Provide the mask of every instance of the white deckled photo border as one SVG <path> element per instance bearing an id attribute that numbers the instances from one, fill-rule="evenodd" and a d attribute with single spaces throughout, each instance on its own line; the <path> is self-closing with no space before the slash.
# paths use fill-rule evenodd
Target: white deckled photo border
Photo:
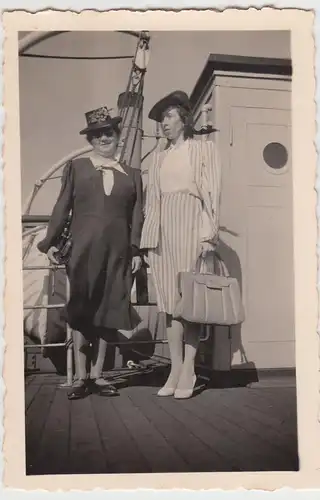
<path id="1" fill-rule="evenodd" d="M 48 11 L 33 14 L 25 12 L 10 12 L 3 14 L 4 34 L 4 106 L 6 114 L 4 129 L 4 210 L 5 232 L 5 288 L 4 295 L 5 329 L 4 380 L 6 387 L 4 410 L 4 486 L 27 490 L 91 490 L 96 488 L 111 489 L 169 489 L 178 488 L 195 490 L 240 488 L 272 490 L 288 486 L 294 488 L 315 488 L 320 486 L 320 448 L 313 445 L 320 440 L 318 416 L 320 406 L 319 389 L 319 342 L 317 334 L 318 318 L 317 271 L 316 168 L 316 112 L 315 43 L 313 33 L 314 16 L 312 12 L 295 9 L 253 8 L 241 10 L 231 8 L 220 12 L 205 10 L 172 12 L 158 11 L 135 12 L 126 10 L 105 12 L 85 11 L 80 13 Z M 294 246 L 296 358 L 300 471 L 289 473 L 246 473 L 162 474 L 55 476 L 25 476 L 24 428 L 23 338 L 21 334 L 23 322 L 22 272 L 21 268 L 22 254 L 19 242 L 22 238 L 21 227 L 21 180 L 20 171 L 19 128 L 18 31 L 82 30 L 131 30 L 215 30 L 290 30 L 293 71 L 292 94 L 292 115 Z"/>

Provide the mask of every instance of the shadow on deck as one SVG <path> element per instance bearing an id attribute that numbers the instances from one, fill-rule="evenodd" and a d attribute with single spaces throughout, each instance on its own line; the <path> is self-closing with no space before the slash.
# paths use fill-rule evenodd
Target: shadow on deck
<path id="1" fill-rule="evenodd" d="M 186 401 L 155 397 L 162 381 L 152 374 L 142 376 L 121 389 L 119 397 L 108 399 L 93 395 L 84 400 L 69 402 L 66 391 L 58 386 L 66 379 L 49 373 L 48 375 L 32 375 L 26 378 L 26 475 L 57 474 L 141 473 L 240 471 L 298 471 L 296 412 L 296 392 L 294 379 L 284 382 L 276 379 L 267 383 L 261 382 L 251 387 L 240 387 L 218 388 L 219 384 L 211 383 L 194 397 Z"/>

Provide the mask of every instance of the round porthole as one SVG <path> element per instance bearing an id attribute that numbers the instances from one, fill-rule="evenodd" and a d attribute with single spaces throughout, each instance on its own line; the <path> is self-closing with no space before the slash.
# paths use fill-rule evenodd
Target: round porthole
<path id="1" fill-rule="evenodd" d="M 263 151 L 263 158 L 266 164 L 271 168 L 277 170 L 284 168 L 287 163 L 288 159 L 288 152 L 286 148 L 283 144 L 276 142 L 271 142 L 266 145 Z"/>

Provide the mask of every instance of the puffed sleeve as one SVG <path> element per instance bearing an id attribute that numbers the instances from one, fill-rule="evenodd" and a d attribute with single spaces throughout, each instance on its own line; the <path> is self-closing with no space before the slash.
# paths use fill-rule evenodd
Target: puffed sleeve
<path id="1" fill-rule="evenodd" d="M 139 169 L 133 169 L 135 188 L 135 197 L 132 214 L 131 235 L 131 246 L 133 255 L 140 255 L 140 242 L 143 223 L 143 193 L 142 180 L 141 173 Z"/>
<path id="2" fill-rule="evenodd" d="M 73 203 L 73 191 L 74 187 L 73 178 L 73 169 L 72 162 L 68 162 L 63 172 L 61 182 L 61 187 L 59 195 L 51 215 L 48 225 L 46 236 L 43 240 L 38 243 L 38 249 L 43 253 L 47 253 L 51 246 L 56 246 L 56 245 L 66 223 Z"/>
<path id="3" fill-rule="evenodd" d="M 208 198 L 211 213 L 210 217 L 206 210 L 203 210 L 202 217 L 202 223 L 200 233 L 201 241 L 215 242 L 219 234 L 220 214 L 221 186 L 221 164 L 216 145 L 211 141 L 207 141 L 201 146 L 204 148 L 203 153 L 202 185 L 203 191 L 208 194 Z"/>

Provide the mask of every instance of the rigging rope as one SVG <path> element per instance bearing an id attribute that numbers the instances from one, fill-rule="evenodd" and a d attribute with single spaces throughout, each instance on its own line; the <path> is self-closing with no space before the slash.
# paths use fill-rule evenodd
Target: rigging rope
<path id="1" fill-rule="evenodd" d="M 132 59 L 132 65 L 126 90 L 123 96 L 123 103 L 120 110 L 120 116 L 122 117 L 124 126 L 126 126 L 126 131 L 120 155 L 122 160 L 125 154 L 131 132 L 133 127 L 133 123 L 139 102 L 142 97 L 144 78 L 148 61 L 148 53 L 150 36 L 145 32 L 123 32 L 134 36 L 138 38 L 138 42 L 136 48 L 134 57 Z M 92 146 L 86 146 L 66 156 L 50 168 L 48 172 L 39 179 L 35 184 L 32 192 L 28 198 L 23 211 L 24 214 L 29 214 L 34 199 L 39 191 L 47 180 L 51 178 L 57 170 L 64 166 L 67 162 L 92 150 Z M 19 54 L 22 56 L 24 51 L 38 41 L 64 32 L 51 32 L 46 34 L 33 33 L 25 37 L 19 43 Z M 130 106 L 130 101 L 132 94 L 137 94 L 128 126 L 126 123 Z M 137 124 L 135 128 L 135 137 L 137 136 L 138 126 L 138 121 L 140 117 L 140 112 L 137 118 Z M 135 140 L 129 157 L 131 162 L 134 149 Z"/>
<path id="2" fill-rule="evenodd" d="M 56 55 L 36 54 L 23 54 L 20 54 L 20 57 L 31 58 L 53 59 L 68 60 L 111 60 L 132 59 L 133 55 L 123 56 L 60 56 Z"/>
<path id="3" fill-rule="evenodd" d="M 31 48 L 40 41 L 45 40 L 54 36 L 61 35 L 59 34 L 70 33 L 66 30 L 64 31 L 54 31 L 42 32 L 34 31 L 26 35 L 21 39 L 19 41 L 19 55 L 22 55 L 27 49 Z M 139 38 L 141 37 L 141 32 L 131 31 L 124 31 L 118 30 L 117 32 L 130 35 Z M 143 38 L 150 39 L 149 35 L 145 34 Z M 147 32 L 142 32 L 143 34 Z"/>
<path id="4" fill-rule="evenodd" d="M 121 111 L 125 110 L 123 120 L 125 125 L 129 110 L 131 97 L 134 97 L 134 104 L 129 123 L 127 127 L 127 131 L 120 157 L 120 161 L 123 160 L 126 150 L 132 128 L 134 118 L 138 107 L 142 101 L 143 97 L 144 79 L 149 58 L 149 43 L 150 37 L 145 32 L 141 32 L 139 38 L 134 57 L 126 91 L 124 95 L 124 102 Z M 129 162 L 130 165 L 131 163 L 134 151 L 134 147 L 138 131 L 139 122 L 141 115 L 141 106 L 136 120 L 135 139 L 134 139 Z"/>

